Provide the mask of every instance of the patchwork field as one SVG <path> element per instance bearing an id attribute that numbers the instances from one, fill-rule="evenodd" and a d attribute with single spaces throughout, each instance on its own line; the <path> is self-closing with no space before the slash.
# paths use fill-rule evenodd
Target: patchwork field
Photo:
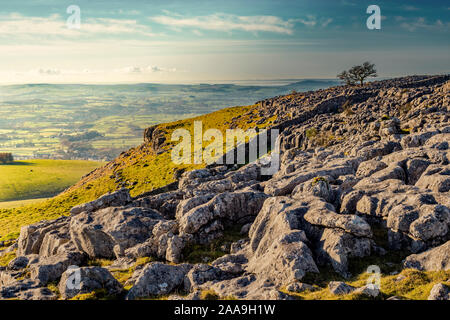
<path id="1" fill-rule="evenodd" d="M 52 197 L 78 181 L 84 175 L 102 165 L 102 162 L 86 161 L 58 160 L 31 160 L 27 161 L 17 161 L 11 164 L 0 165 L 0 207 L 6 207 L 17 206 L 28 202 L 9 203 L 12 201 Z M 5 201 L 9 202 L 2 206 Z"/>
<path id="2" fill-rule="evenodd" d="M 295 83 L 273 86 L 258 86 L 223 84 L 174 85 L 154 84 L 110 85 L 65 85 L 39 84 L 0 86 L 0 152 L 11 152 L 16 159 L 54 159 L 77 160 L 112 160 L 122 152 L 142 143 L 142 133 L 145 128 L 155 124 L 190 118 L 231 106 L 246 105 L 265 98 L 294 91 L 304 91 L 328 87 L 336 84 L 336 80 L 303 80 Z"/>

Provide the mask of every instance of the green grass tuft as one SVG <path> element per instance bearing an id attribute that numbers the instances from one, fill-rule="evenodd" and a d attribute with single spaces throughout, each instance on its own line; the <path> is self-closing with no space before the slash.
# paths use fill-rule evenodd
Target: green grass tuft
<path id="1" fill-rule="evenodd" d="M 2 267 L 6 267 L 12 260 L 16 258 L 16 252 L 14 251 L 15 252 L 6 253 L 2 255 L 0 255 L 0 266 Z"/>

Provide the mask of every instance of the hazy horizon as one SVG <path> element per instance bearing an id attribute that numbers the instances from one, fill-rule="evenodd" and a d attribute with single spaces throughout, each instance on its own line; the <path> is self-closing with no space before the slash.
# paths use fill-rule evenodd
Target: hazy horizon
<path id="1" fill-rule="evenodd" d="M 238 86 L 254 86 L 258 87 L 269 86 L 283 86 L 309 80 L 318 81 L 341 81 L 336 77 L 331 77 L 327 78 L 308 78 L 286 79 L 234 79 L 212 80 L 208 79 L 204 80 L 180 81 L 172 80 L 174 81 L 158 82 L 157 80 L 149 82 L 97 82 L 89 83 L 63 82 L 59 83 L 43 82 L 15 83 L 0 83 L 0 87 L 27 85 L 93 85 L 91 86 L 100 85 L 110 86 L 119 85 L 153 85 L 151 84 L 160 85 L 199 85 L 203 84 L 208 85 L 215 85 L 230 84 Z M 422 74 L 403 74 L 387 77 L 381 77 L 367 78 L 367 82 L 384 80 L 410 76 L 435 75 L 450 74 L 450 70 L 446 72 Z"/>
<path id="2" fill-rule="evenodd" d="M 215 80 L 207 79 L 202 80 L 182 81 L 178 82 L 177 80 L 162 82 L 158 82 L 157 80 L 149 82 L 104 82 L 82 83 L 71 82 L 61 83 L 42 82 L 16 83 L 0 84 L 1 87 L 9 86 L 32 85 L 112 85 L 110 86 L 119 85 L 143 85 L 147 84 L 166 85 L 198 85 L 205 84 L 210 85 L 231 84 L 239 86 L 246 86 L 250 85 L 259 86 L 264 86 L 264 84 L 268 86 L 282 86 L 304 81 L 338 81 L 337 77 L 331 77 L 329 78 L 308 78 L 286 79 L 230 79 Z M 385 79 L 379 77 L 368 79 L 368 81 L 373 81 Z"/>

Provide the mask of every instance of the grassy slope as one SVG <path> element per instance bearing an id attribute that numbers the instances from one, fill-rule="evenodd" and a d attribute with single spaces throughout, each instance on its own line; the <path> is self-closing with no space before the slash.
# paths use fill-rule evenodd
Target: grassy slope
<path id="1" fill-rule="evenodd" d="M 0 209 L 11 209 L 21 207 L 27 205 L 36 204 L 47 200 L 50 198 L 38 198 L 34 199 L 31 199 L 14 201 L 10 201 L 0 202 Z"/>
<path id="2" fill-rule="evenodd" d="M 0 202 L 5 201 L 13 201 L 49 197 L 61 192 L 66 188 L 77 182 L 82 176 L 90 172 L 101 165 L 99 162 L 85 161 L 50 160 L 32 160 L 28 161 L 17 161 L 11 164 L 6 164 L 0 165 Z"/>
<path id="3" fill-rule="evenodd" d="M 174 181 L 173 173 L 178 169 L 184 168 L 188 170 L 203 167 L 203 165 L 175 165 L 171 160 L 169 147 L 164 153 L 156 155 L 147 143 L 123 153 L 115 160 L 96 170 L 63 193 L 46 201 L 18 208 L 8 209 L 0 209 L 0 240 L 17 238 L 21 226 L 37 222 L 44 219 L 53 219 L 69 213 L 70 208 L 78 204 L 91 201 L 108 192 L 116 190 L 119 186 L 116 180 L 118 176 L 127 182 L 133 196 L 164 186 Z M 255 127 L 255 122 L 259 120 L 255 106 L 243 106 L 223 109 L 209 114 L 189 119 L 159 125 L 159 127 L 166 132 L 167 140 L 170 141 L 171 132 L 178 128 L 185 128 L 192 131 L 192 121 L 202 121 L 204 130 L 215 128 L 224 132 L 228 129 L 233 118 L 238 118 L 237 122 L 242 130 Z M 274 119 L 270 119 L 257 127 L 264 128 Z"/>

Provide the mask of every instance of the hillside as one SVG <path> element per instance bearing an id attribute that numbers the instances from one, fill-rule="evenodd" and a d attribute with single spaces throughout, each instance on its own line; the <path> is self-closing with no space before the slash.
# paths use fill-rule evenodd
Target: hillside
<path id="1" fill-rule="evenodd" d="M 151 142 L 146 142 L 139 146 L 121 154 L 117 159 L 92 172 L 60 195 L 43 202 L 12 209 L 0 209 L 0 241 L 17 237 L 21 226 L 39 221 L 43 219 L 52 219 L 69 213 L 70 208 L 76 205 L 93 200 L 108 192 L 114 191 L 122 187 L 127 187 L 134 196 L 165 186 L 175 181 L 174 173 L 178 170 L 189 170 L 202 167 L 204 165 L 174 165 L 170 159 L 169 145 L 164 147 L 165 152 L 158 154 L 153 150 Z M 161 132 L 169 140 L 172 131 L 178 128 L 186 128 L 192 131 L 192 122 L 197 121 L 203 121 L 204 129 L 217 128 L 223 131 L 232 123 L 244 129 L 251 127 L 260 119 L 256 116 L 258 112 L 256 106 L 245 106 L 228 108 L 202 116 L 159 125 L 157 132 Z M 256 126 L 262 128 L 273 122 L 274 117 Z"/>
<path id="2" fill-rule="evenodd" d="M 17 238 L 20 226 L 41 220 L 60 218 L 23 227 L 17 240 L 6 243 L 0 263 L 6 267 L 0 273 L 0 297 L 23 299 L 74 299 L 104 298 L 127 299 L 315 299 L 450 299 L 450 166 L 450 75 L 435 76 L 412 76 L 369 83 L 363 86 L 342 86 L 316 91 L 293 93 L 260 101 L 251 106 L 224 109 L 204 116 L 155 126 L 145 130 L 143 144 L 120 155 L 117 159 L 94 171 L 61 195 L 44 203 L 15 210 L 0 210 L 0 234 L 5 238 Z M 171 146 L 170 136 L 174 129 L 184 128 L 192 132 L 192 122 L 202 120 L 204 129 L 254 128 L 280 129 L 279 148 L 263 159 L 244 165 L 174 165 L 170 157 Z M 84 279 L 80 288 L 69 288 L 68 283 L 75 271 Z M 279 164 L 278 170 L 270 176 L 264 173 L 267 166 Z M 68 265 L 81 266 L 67 271 Z"/>
<path id="3" fill-rule="evenodd" d="M 103 164 L 99 162 L 87 161 L 51 160 L 30 160 L 28 161 L 17 161 L 11 164 L 0 165 L 0 202 L 6 201 L 21 200 L 50 197 L 54 196 L 75 183 L 83 176 Z"/>

